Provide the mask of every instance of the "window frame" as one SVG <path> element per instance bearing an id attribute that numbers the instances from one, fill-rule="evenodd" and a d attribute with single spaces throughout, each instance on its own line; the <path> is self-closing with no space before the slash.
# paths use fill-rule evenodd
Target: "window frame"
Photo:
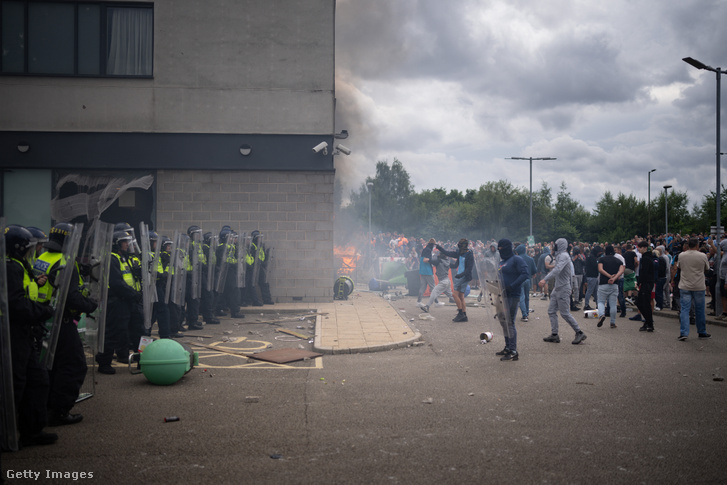
<path id="1" fill-rule="evenodd" d="M 23 72 L 4 72 L 3 67 L 3 58 L 0 54 L 0 76 L 43 77 L 90 78 L 105 78 L 154 79 L 154 57 L 155 29 L 154 2 L 108 2 L 73 0 L 0 0 L 0 6 L 7 1 L 17 1 L 22 3 L 24 11 L 23 40 Z M 29 71 L 29 8 L 32 3 L 54 3 L 72 5 L 74 12 L 74 20 L 73 73 L 41 73 Z M 138 75 L 132 74 L 106 74 L 109 56 L 108 47 L 109 38 L 108 33 L 108 12 L 110 8 L 126 8 L 151 8 L 151 21 L 152 25 L 151 46 L 152 57 L 151 62 L 151 74 Z M 99 74 L 79 74 L 79 7 L 83 5 L 93 5 L 99 7 L 99 36 L 98 40 L 99 56 Z M 2 43 L 2 11 L 0 7 L 0 48 Z"/>

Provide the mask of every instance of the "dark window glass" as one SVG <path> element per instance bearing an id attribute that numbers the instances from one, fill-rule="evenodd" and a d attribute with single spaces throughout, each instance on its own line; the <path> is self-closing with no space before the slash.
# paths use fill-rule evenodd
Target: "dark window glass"
<path id="1" fill-rule="evenodd" d="M 28 73 L 55 74 L 74 74 L 74 66 L 75 34 L 74 4 L 58 3 L 34 2 L 29 4 L 28 15 Z"/>
<path id="2" fill-rule="evenodd" d="M 85 75 L 100 75 L 100 53 L 101 51 L 99 42 L 100 38 L 100 6 L 91 4 L 80 4 L 78 7 L 78 74 Z"/>
<path id="3" fill-rule="evenodd" d="M 24 3 L 17 1 L 4 1 L 2 4 L 2 62 L 3 72 L 12 73 L 22 73 L 25 69 L 25 37 L 24 33 L 25 19 L 25 14 Z"/>

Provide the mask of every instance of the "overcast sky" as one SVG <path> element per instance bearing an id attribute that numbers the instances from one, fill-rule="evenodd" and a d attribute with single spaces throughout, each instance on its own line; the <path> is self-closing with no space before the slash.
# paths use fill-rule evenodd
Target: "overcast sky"
<path id="1" fill-rule="evenodd" d="M 651 199 L 662 195 L 665 183 L 688 193 L 690 208 L 716 187 L 715 139 L 716 73 L 693 68 L 681 60 L 690 56 L 714 67 L 727 68 L 727 1 L 712 0 L 547 0 L 338 0 L 336 22 L 336 130 L 347 129 L 351 136 L 342 143 L 354 151 L 350 156 L 336 156 L 336 167 L 346 194 L 358 189 L 367 176 L 374 176 L 376 161 L 400 159 L 417 191 L 436 188 L 474 190 L 487 181 L 505 179 L 517 187 L 529 188 L 529 161 L 505 160 L 509 157 L 558 157 L 556 161 L 533 161 L 533 191 L 546 181 L 556 195 L 563 180 L 574 198 L 590 211 L 606 190 L 648 199 L 648 170 L 657 169 L 651 176 Z M 722 129 L 722 152 L 727 151 L 727 137 Z"/>

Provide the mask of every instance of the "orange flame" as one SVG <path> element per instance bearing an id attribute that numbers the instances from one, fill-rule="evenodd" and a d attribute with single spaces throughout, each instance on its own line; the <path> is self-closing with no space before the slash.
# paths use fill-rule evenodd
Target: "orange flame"
<path id="1" fill-rule="evenodd" d="M 334 254 L 336 259 L 337 275 L 348 275 L 352 274 L 356 267 L 356 264 L 360 256 L 357 252 L 355 247 L 351 246 L 346 247 L 340 246 L 334 246 Z"/>

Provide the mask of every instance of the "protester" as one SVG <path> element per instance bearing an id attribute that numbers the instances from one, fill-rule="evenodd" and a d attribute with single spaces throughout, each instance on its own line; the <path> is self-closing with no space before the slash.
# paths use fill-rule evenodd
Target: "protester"
<path id="1" fill-rule="evenodd" d="M 549 280 L 554 280 L 554 288 L 551 294 L 548 314 L 550 319 L 552 334 L 543 340 L 547 342 L 560 343 L 560 338 L 558 332 L 558 311 L 575 332 L 575 338 L 572 342 L 573 345 L 579 344 L 586 339 L 586 335 L 580 328 L 577 321 L 570 313 L 570 298 L 572 287 L 573 265 L 567 251 L 568 244 L 566 238 L 559 238 L 556 242 L 556 249 L 553 269 L 539 283 L 540 287 L 545 287 Z"/>

